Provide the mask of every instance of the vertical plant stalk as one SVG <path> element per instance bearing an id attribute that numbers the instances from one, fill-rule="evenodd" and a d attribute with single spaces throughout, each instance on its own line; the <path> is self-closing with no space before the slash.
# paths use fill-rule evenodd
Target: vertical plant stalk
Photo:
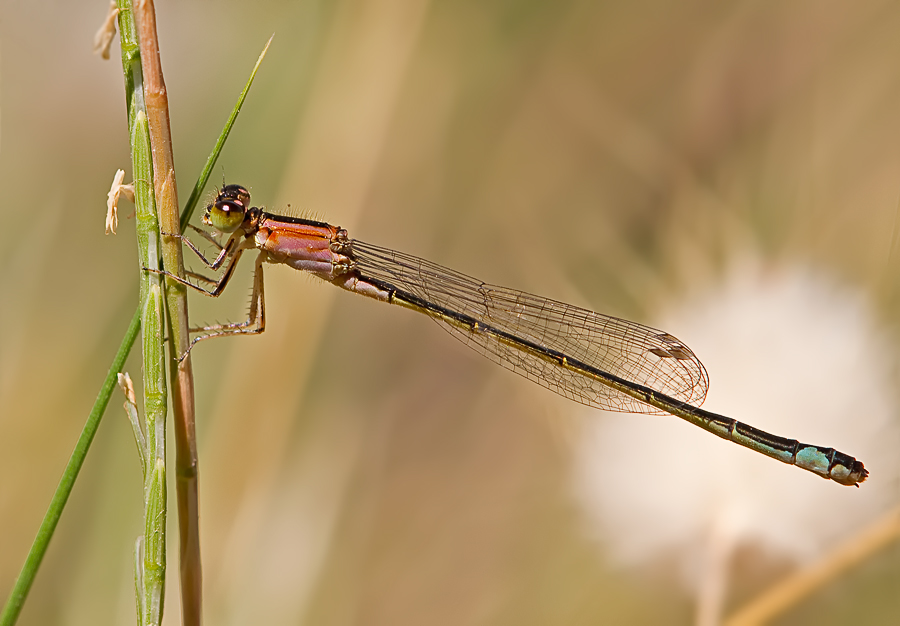
<path id="1" fill-rule="evenodd" d="M 0 626 L 13 626 L 17 621 L 72 490 L 115 387 L 118 373 L 122 372 L 124 363 L 140 332 L 143 307 L 139 304 L 132 318 L 62 475 L 24 563 L 0 614 Z M 204 167 L 181 216 L 182 227 L 188 223 L 239 113 L 271 41 L 271 37 L 258 59 Z M 135 83 L 132 68 L 134 64 L 140 65 L 137 45 L 129 3 L 120 0 L 119 7 L 129 10 L 128 15 L 120 16 L 123 66 L 126 86 L 126 103 L 130 112 L 135 85 L 141 85 L 140 79 Z M 143 600 L 144 581 L 142 575 L 145 546 L 142 536 L 136 541 L 136 597 L 138 601 L 138 617 L 145 624 L 142 606 L 149 604 Z M 144 446 L 139 444 L 142 454 L 142 466 L 146 467 L 147 454 Z M 164 499 L 157 496 L 155 502 L 164 504 Z M 161 484 L 159 472 L 154 484 Z M 165 535 L 156 535 L 159 539 Z"/>
<path id="2" fill-rule="evenodd" d="M 195 430 L 195 407 L 191 355 L 179 360 L 188 350 L 190 343 L 186 291 L 184 286 L 167 278 L 164 283 L 169 324 L 168 335 L 176 452 L 176 485 L 179 525 L 182 604 L 182 621 L 185 626 L 200 626 L 202 602 L 202 574 L 200 553 L 198 493 L 198 463 Z M 155 192 L 158 203 L 161 228 L 163 234 L 162 246 L 163 268 L 169 272 L 184 277 L 181 239 L 169 235 L 179 235 L 181 231 L 166 89 L 160 59 L 153 0 L 141 0 L 138 4 L 138 20 L 144 81 L 144 88 L 150 132 Z"/>
<path id="3" fill-rule="evenodd" d="M 145 430 L 147 437 L 147 460 L 144 481 L 144 544 L 142 570 L 142 604 L 143 624 L 149 626 L 161 623 L 163 609 L 166 558 L 165 547 L 166 500 L 165 457 L 166 413 L 165 352 L 163 342 L 163 330 L 164 326 L 162 282 L 159 275 L 142 271 L 140 290 L 143 361 L 144 410 Z M 155 267 L 159 265 L 159 226 L 153 194 L 149 184 L 136 184 L 136 225 L 142 267 Z M 145 113 L 139 108 L 132 129 L 132 151 L 150 159 L 149 130 Z M 152 179 L 152 168 L 138 167 L 135 159 L 135 181 Z"/>
<path id="4" fill-rule="evenodd" d="M 162 282 L 159 275 L 140 271 L 140 311 L 142 334 L 143 363 L 144 411 L 146 445 L 144 483 L 144 532 L 142 548 L 136 552 L 141 558 L 136 564 L 136 576 L 139 593 L 137 600 L 139 622 L 147 626 L 160 624 L 163 616 L 166 557 L 166 488 L 165 473 L 166 397 L 163 305 Z M 129 0 L 120 0 L 118 5 L 123 64 L 135 186 L 136 226 L 140 267 L 159 267 L 160 259 L 159 225 L 152 183 L 154 179 L 148 122 L 143 91 L 143 75 L 133 12 Z"/>

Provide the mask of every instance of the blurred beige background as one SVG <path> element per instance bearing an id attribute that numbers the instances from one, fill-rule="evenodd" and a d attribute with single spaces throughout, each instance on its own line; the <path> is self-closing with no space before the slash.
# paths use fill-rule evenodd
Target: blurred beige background
<path id="1" fill-rule="evenodd" d="M 734 258 L 750 255 L 765 267 L 809 266 L 866 300 L 892 354 L 900 251 L 891 252 L 900 188 L 900 9 L 889 2 L 430 2 L 423 0 L 316 2 L 161 2 L 156 6 L 183 203 L 266 38 L 276 36 L 213 178 L 250 186 L 255 202 L 341 224 L 360 239 L 416 254 L 480 278 L 653 325 L 692 294 L 723 281 Z M 693 622 L 696 601 L 667 554 L 635 568 L 618 562 L 573 495 L 572 458 L 580 420 L 664 420 L 622 415 L 592 415 L 470 352 L 423 316 L 371 302 L 278 267 L 267 270 L 268 328 L 264 336 L 203 343 L 196 351 L 206 624 L 679 624 Z M 0 260 L 0 598 L 8 593 L 136 303 L 138 274 L 129 206 L 120 217 L 119 236 L 103 236 L 105 195 L 116 168 L 130 169 L 120 62 L 91 55 L 91 40 L 106 11 L 105 3 L 3 1 L 0 7 L 0 208 L 7 231 Z M 21 624 L 133 624 L 132 544 L 140 531 L 141 493 L 139 460 L 116 393 L 20 620 Z M 896 623 L 900 620 L 900 548 L 886 548 L 782 617 L 783 624 Z M 794 561 L 748 547 L 735 560 L 724 605 L 731 610 L 797 566 Z M 196 321 L 233 320 L 243 316 L 251 281 L 243 272 L 222 302 L 191 300 Z M 178 624 L 177 551 L 171 549 L 166 624 Z M 641 463 L 641 440 L 614 441 Z M 877 483 L 870 486 L 895 499 L 896 483 Z M 693 347 L 685 327 L 665 327 Z M 713 389 L 724 366 L 708 364 Z M 825 444 L 812 431 L 784 433 Z M 139 359 L 133 354 L 127 368 L 139 379 Z"/>

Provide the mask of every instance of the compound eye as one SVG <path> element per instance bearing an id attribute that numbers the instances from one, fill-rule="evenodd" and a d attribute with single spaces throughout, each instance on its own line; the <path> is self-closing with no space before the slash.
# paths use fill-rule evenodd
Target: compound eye
<path id="1" fill-rule="evenodd" d="M 243 222 L 246 210 L 244 205 L 238 201 L 220 197 L 214 205 L 211 205 L 208 209 L 203 221 L 222 233 L 231 233 L 238 229 Z"/>
<path id="2" fill-rule="evenodd" d="M 223 187 L 217 199 L 218 200 L 231 199 L 245 206 L 249 206 L 250 200 L 250 194 L 248 190 L 241 185 L 235 184 L 228 184 Z"/>

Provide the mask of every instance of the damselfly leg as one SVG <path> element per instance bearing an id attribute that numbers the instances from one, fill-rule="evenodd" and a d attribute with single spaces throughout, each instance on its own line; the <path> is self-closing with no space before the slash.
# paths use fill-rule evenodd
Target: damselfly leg
<path id="1" fill-rule="evenodd" d="M 204 340 L 216 337 L 241 334 L 259 334 L 265 331 L 264 270 L 263 272 L 264 254 L 260 253 L 257 257 L 255 265 L 253 284 L 249 313 L 247 319 L 242 322 L 210 325 L 190 329 L 192 333 L 203 333 L 192 338 L 188 351 L 197 343 Z M 221 294 L 221 290 L 216 295 L 200 290 L 208 295 L 217 296 Z M 187 352 L 180 358 L 183 359 Z"/>
<path id="2" fill-rule="evenodd" d="M 186 271 L 185 275 L 208 284 L 213 285 L 213 289 L 206 289 L 168 271 L 145 268 L 149 272 L 160 274 L 210 297 L 217 297 L 221 295 L 233 276 L 238 263 L 243 253 L 248 247 L 235 235 L 231 236 L 225 246 L 221 246 L 211 235 L 200 229 L 195 229 L 205 234 L 204 238 L 219 248 L 219 254 L 211 263 L 204 255 L 185 235 L 177 237 L 189 248 L 212 270 L 219 270 L 226 259 L 230 258 L 221 277 L 209 277 L 198 272 Z M 192 338 L 187 350 L 178 358 L 179 362 L 184 359 L 197 342 L 215 337 L 242 334 L 260 334 L 265 330 L 264 270 L 265 252 L 260 252 L 256 258 L 250 308 L 247 319 L 241 322 L 193 327 L 189 329 L 191 334 L 200 333 Z"/>
<path id="3" fill-rule="evenodd" d="M 182 234 L 166 233 L 160 233 L 164 237 L 168 237 L 177 238 L 193 252 L 203 262 L 206 267 L 215 271 L 219 269 L 227 258 L 236 251 L 236 247 L 240 244 L 240 237 L 231 235 L 225 245 L 221 245 L 211 233 L 190 224 L 187 226 L 199 234 L 217 250 L 217 255 L 212 261 L 208 260 L 206 256 L 189 238 Z"/>

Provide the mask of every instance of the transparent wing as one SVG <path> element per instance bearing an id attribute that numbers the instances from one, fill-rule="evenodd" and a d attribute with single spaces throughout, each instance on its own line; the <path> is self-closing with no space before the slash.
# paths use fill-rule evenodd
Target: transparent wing
<path id="1" fill-rule="evenodd" d="M 435 304 L 579 361 L 618 377 L 650 388 L 683 402 L 701 404 L 709 387 L 705 367 L 688 347 L 668 333 L 632 322 L 592 312 L 578 307 L 500 286 L 487 284 L 455 271 L 416 257 L 353 239 L 351 246 L 357 269 L 362 276 L 374 278 Z M 565 397 L 587 405 L 614 411 L 642 413 L 664 413 L 584 375 L 527 351 L 519 350 L 490 334 L 470 331 L 432 315 L 443 327 L 465 344 L 503 366 Z"/>

